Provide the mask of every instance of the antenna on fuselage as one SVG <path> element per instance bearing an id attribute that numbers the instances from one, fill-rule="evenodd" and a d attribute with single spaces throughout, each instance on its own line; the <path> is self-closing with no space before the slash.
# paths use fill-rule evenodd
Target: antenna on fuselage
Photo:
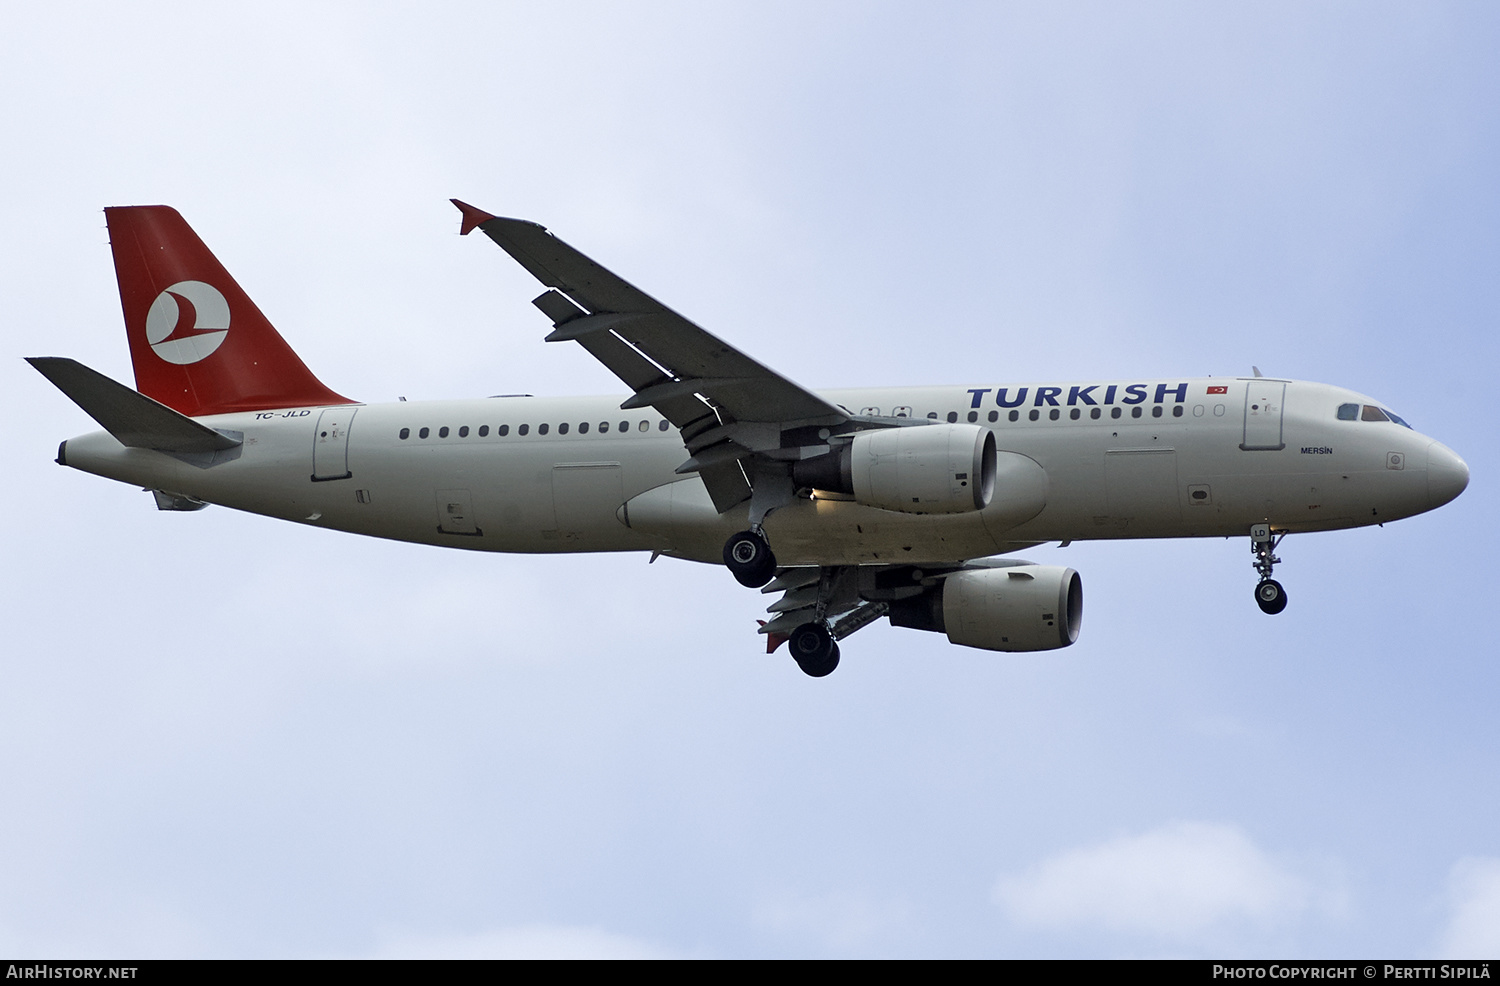
<path id="1" fill-rule="evenodd" d="M 1262 373 L 1257 366 L 1252 365 L 1253 374 L 1255 378 L 1262 378 L 1263 374 Z"/>

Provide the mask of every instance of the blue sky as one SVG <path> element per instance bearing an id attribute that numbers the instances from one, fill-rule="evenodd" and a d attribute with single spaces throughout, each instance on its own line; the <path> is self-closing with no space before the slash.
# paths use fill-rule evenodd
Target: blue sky
<path id="1" fill-rule="evenodd" d="M 0 659 L 0 953 L 79 956 L 663 955 L 690 956 L 1199 956 L 1494 955 L 1500 944 L 1500 730 L 1489 606 L 1495 596 L 1492 390 L 1500 268 L 1500 13 L 1485 3 L 838 4 L 259 5 L 227 14 L 192 5 L 59 4 L 12 11 L 0 48 L 6 222 L 0 237 L 5 566 Z M 813 682 L 753 634 L 763 600 L 715 569 L 636 556 L 487 556 L 360 539 L 228 512 L 158 514 L 148 494 L 54 466 L 56 443 L 93 426 L 19 357 L 62 354 L 131 380 L 101 208 L 161 202 L 177 206 L 322 380 L 361 400 L 616 392 L 619 384 L 576 347 L 544 345 L 532 279 L 484 240 L 459 238 L 450 196 L 537 221 L 760 360 L 815 388 L 1268 372 L 1371 393 L 1468 460 L 1471 488 L 1442 510 L 1381 528 L 1289 538 L 1280 551 L 1291 607 L 1273 620 L 1256 610 L 1246 541 L 1078 543 L 1026 553 L 1082 572 L 1088 605 L 1080 643 L 1042 656 L 993 655 L 881 624 L 850 639 L 838 674 Z"/>

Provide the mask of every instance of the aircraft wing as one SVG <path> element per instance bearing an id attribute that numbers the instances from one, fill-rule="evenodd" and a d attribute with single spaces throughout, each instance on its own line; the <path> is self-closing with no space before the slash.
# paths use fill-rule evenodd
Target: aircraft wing
<path id="1" fill-rule="evenodd" d="M 974 570 L 1024 568 L 1034 563 L 998 555 L 952 565 L 922 566 L 920 571 L 909 565 L 792 566 L 777 569 L 776 578 L 760 589 L 763 594 L 781 593 L 781 598 L 766 607 L 769 619 L 760 621 L 759 633 L 767 637 L 767 654 L 775 651 L 796 628 L 810 622 L 823 622 L 836 642 L 888 614 L 904 600 L 915 600 L 937 582 L 953 575 Z M 1007 542 L 1005 553 L 1035 546 L 1039 542 Z M 893 615 L 893 625 L 916 626 L 908 617 L 900 621 Z"/>
<path id="2" fill-rule="evenodd" d="M 759 445 L 780 446 L 780 431 L 795 427 L 843 425 L 850 415 L 744 354 L 572 248 L 537 223 L 494 216 L 454 199 L 463 216 L 462 234 L 478 227 L 549 289 L 533 303 L 554 321 L 548 341 L 576 340 L 635 392 L 621 408 L 653 407 L 680 429 L 692 456 L 679 472 L 699 472 L 721 512 L 751 495 L 738 461 L 760 452 Z"/>
<path id="3" fill-rule="evenodd" d="M 807 622 L 826 619 L 836 640 L 866 625 L 885 613 L 888 608 L 887 603 L 864 601 L 858 593 L 858 566 L 826 567 L 793 567 L 778 569 L 777 578 L 761 589 L 762 593 L 782 593 L 781 599 L 767 607 L 769 621 L 760 621 L 759 633 L 768 636 L 768 653 L 774 652 L 795 628 Z M 893 566 L 880 566 L 881 571 Z"/>

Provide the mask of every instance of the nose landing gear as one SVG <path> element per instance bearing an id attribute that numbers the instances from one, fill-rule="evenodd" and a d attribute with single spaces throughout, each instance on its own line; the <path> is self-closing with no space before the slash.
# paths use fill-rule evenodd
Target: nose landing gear
<path id="1" fill-rule="evenodd" d="M 1286 533 L 1274 534 L 1268 524 L 1256 524 L 1251 527 L 1251 549 L 1255 558 L 1254 565 L 1261 578 L 1255 589 L 1255 598 L 1260 610 L 1269 615 L 1279 614 L 1287 607 L 1287 595 L 1281 584 L 1272 578 L 1273 566 L 1281 560 L 1274 555 L 1274 550 Z"/>

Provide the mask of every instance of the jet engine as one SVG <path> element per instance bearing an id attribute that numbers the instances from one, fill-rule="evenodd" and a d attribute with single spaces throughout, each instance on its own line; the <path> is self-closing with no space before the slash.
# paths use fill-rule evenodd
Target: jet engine
<path id="1" fill-rule="evenodd" d="M 945 633 L 952 643 L 995 651 L 1018 652 L 1058 649 L 1075 643 L 1082 624 L 1082 580 L 1074 569 L 1055 566 L 1019 565 L 1010 567 L 965 569 L 949 575 L 930 593 L 892 603 L 888 613 L 892 625 Z"/>
<path id="2" fill-rule="evenodd" d="M 913 514 L 957 513 L 985 509 L 995 490 L 996 448 L 992 432 L 971 423 L 894 428 L 860 433 L 845 447 L 832 453 L 797 463 L 792 476 L 799 486 L 852 495 L 858 504 Z"/>

